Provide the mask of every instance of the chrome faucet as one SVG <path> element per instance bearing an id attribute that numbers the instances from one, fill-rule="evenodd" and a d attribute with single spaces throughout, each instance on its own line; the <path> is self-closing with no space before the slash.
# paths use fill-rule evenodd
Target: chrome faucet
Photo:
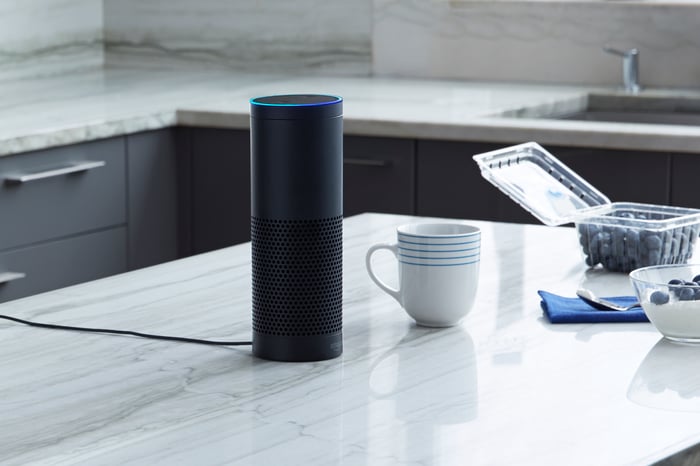
<path id="1" fill-rule="evenodd" d="M 623 58 L 623 81 L 626 92 L 631 93 L 638 93 L 641 89 L 639 82 L 639 51 L 635 48 L 625 51 L 616 49 L 606 45 L 602 49 L 608 53 L 619 56 Z"/>

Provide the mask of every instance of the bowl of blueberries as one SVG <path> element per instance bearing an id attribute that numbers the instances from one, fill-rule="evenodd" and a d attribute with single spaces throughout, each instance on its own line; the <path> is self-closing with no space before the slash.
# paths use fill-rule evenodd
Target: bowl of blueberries
<path id="1" fill-rule="evenodd" d="M 630 280 L 640 304 L 651 322 L 664 337 L 675 342 L 700 344 L 700 264 L 671 264 L 669 265 L 657 265 L 639 268 L 629 273 Z"/>

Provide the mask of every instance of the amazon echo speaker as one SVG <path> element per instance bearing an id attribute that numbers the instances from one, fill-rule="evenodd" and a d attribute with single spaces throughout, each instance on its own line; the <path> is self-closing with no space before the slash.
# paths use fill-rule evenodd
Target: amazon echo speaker
<path id="1" fill-rule="evenodd" d="M 265 96 L 251 99 L 251 217 L 253 354 L 261 358 L 279 361 L 316 361 L 334 358 L 342 354 L 342 299 L 343 173 L 342 98 L 330 95 L 300 94 Z"/>

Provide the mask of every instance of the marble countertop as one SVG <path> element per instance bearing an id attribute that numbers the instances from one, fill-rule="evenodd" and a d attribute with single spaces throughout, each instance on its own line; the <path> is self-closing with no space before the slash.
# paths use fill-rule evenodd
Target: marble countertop
<path id="1" fill-rule="evenodd" d="M 542 317 L 537 290 L 543 289 L 571 296 L 581 282 L 601 293 L 631 293 L 627 276 L 585 269 L 572 228 L 474 221 L 483 228 L 480 285 L 473 310 L 459 326 L 445 329 L 417 328 L 393 299 L 374 285 L 364 270 L 364 253 L 372 243 L 393 241 L 397 224 L 425 219 L 367 213 L 346 220 L 344 236 L 344 354 L 337 359 L 313 363 L 280 363 L 255 359 L 247 347 L 216 347 L 118 336 L 38 329 L 0 320 L 0 360 L 4 383 L 0 385 L 0 464 L 48 464 L 234 464 L 238 465 L 515 464 L 551 465 L 648 464 L 665 457 L 683 458 L 682 451 L 700 443 L 700 384 L 697 377 L 700 347 L 669 344 L 649 323 L 552 325 Z M 249 340 L 251 331 L 250 244 L 244 244 L 3 304 L 0 313 L 50 323 L 120 329 L 221 340 Z M 381 275 L 395 273 L 395 263 L 389 253 L 374 258 Z"/>
<path id="2" fill-rule="evenodd" d="M 700 127 L 583 122 L 514 117 L 541 115 L 580 108 L 591 92 L 617 94 L 618 90 L 585 87 L 409 79 L 294 76 L 245 74 L 222 70 L 105 68 L 73 74 L 24 80 L 20 82 L 3 81 L 0 107 L 0 155 L 7 155 L 89 140 L 178 125 L 202 126 L 246 129 L 249 125 L 249 99 L 258 95 L 303 92 L 338 94 L 344 98 L 344 125 L 347 134 L 492 142 L 501 142 L 507 145 L 533 140 L 543 144 L 609 148 L 690 152 L 697 152 L 700 145 Z M 645 95 L 674 95 L 699 97 L 698 91 L 644 90 Z"/>

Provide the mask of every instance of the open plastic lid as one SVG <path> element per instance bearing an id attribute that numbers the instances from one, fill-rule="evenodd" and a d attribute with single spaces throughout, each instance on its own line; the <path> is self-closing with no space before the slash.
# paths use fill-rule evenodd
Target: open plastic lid
<path id="1" fill-rule="evenodd" d="M 611 201 L 603 194 L 566 166 L 534 141 L 472 156 L 479 166 L 483 177 L 493 184 L 545 224 L 552 226 L 566 224 L 586 216 L 593 209 L 600 210 L 602 206 L 610 205 Z"/>

